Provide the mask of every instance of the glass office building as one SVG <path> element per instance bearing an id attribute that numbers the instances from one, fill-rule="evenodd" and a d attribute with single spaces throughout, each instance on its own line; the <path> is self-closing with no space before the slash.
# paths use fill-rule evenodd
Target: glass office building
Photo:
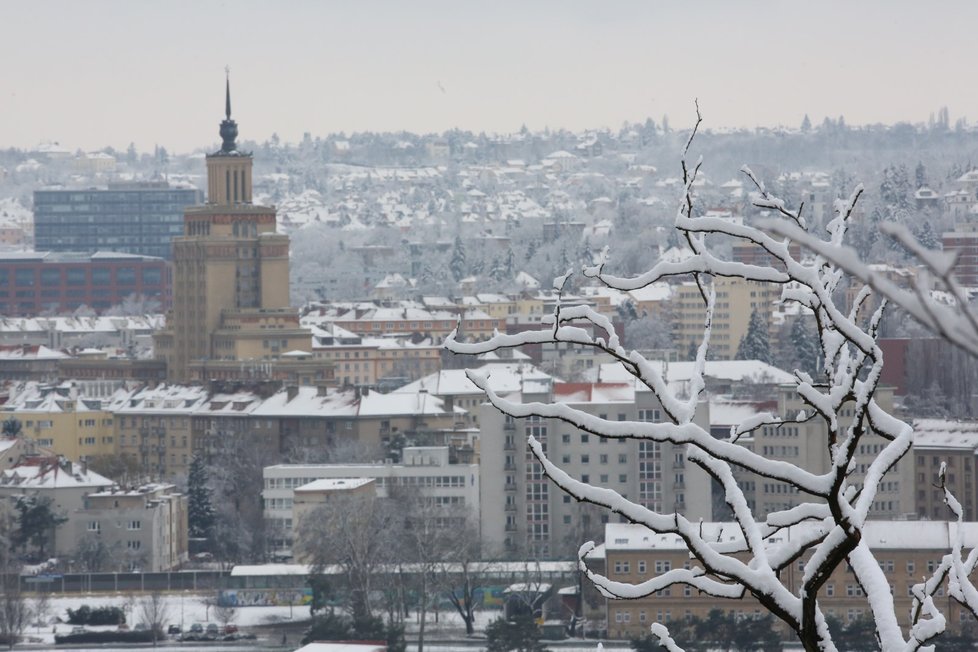
<path id="1" fill-rule="evenodd" d="M 35 247 L 36 251 L 85 252 L 109 251 L 172 259 L 171 239 L 183 234 L 184 207 L 203 203 L 203 192 L 194 188 L 175 188 L 164 182 L 111 183 L 106 189 L 40 190 L 34 192 L 34 213 Z"/>

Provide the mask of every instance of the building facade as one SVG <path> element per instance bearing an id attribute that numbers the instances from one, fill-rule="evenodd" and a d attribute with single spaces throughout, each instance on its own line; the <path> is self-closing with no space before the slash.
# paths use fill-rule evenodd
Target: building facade
<path id="1" fill-rule="evenodd" d="M 64 190 L 40 190 L 34 192 L 34 214 L 35 248 L 39 251 L 68 252 L 87 252 L 110 251 L 171 259 L 171 240 L 183 233 L 183 208 L 202 202 L 202 194 L 198 189 L 172 187 L 165 182 L 110 183 L 106 189 Z"/>
<path id="2" fill-rule="evenodd" d="M 152 303 L 156 310 L 166 309 L 170 303 L 170 274 L 167 262 L 163 258 L 112 252 L 78 253 L 58 252 L 15 252 L 0 255 L 0 314 L 7 316 L 36 316 L 44 312 L 69 313 L 84 305 L 99 312 L 122 303 L 134 295 L 140 295 Z"/>
<path id="3" fill-rule="evenodd" d="M 505 553 L 545 558 L 568 558 L 585 540 L 597 538 L 613 516 L 606 510 L 579 503 L 549 480 L 525 442 L 530 435 L 543 445 L 549 459 L 576 479 L 615 490 L 622 495 L 653 510 L 676 510 L 692 519 L 712 519 L 711 480 L 698 466 L 686 462 L 685 446 L 626 438 L 606 438 L 585 432 L 558 419 L 534 417 L 514 420 L 485 403 L 480 412 L 480 470 L 482 498 L 482 536 L 489 550 L 500 549 Z M 581 412 L 613 422 L 661 422 L 666 418 L 657 399 L 648 391 L 636 391 L 632 383 L 523 383 L 520 393 L 507 395 L 508 400 L 565 404 Z M 708 408 L 701 402 L 695 422 L 708 429 Z"/>
<path id="4" fill-rule="evenodd" d="M 220 378 L 274 376 L 273 367 L 294 366 L 294 359 L 283 354 L 292 353 L 311 355 L 311 334 L 300 326 L 297 311 L 289 307 L 289 237 L 276 233 L 276 210 L 252 204 L 252 155 L 236 148 L 237 125 L 231 118 L 230 92 L 228 87 L 225 119 L 219 128 L 223 142 L 220 150 L 207 156 L 207 203 L 185 209 L 183 233 L 173 240 L 174 278 L 174 303 L 166 329 L 155 338 L 157 358 L 166 360 L 170 380 L 180 382 L 207 380 L 207 376 Z M 323 370 L 314 381 L 331 381 L 331 373 Z"/>
<path id="5" fill-rule="evenodd" d="M 289 556 L 301 510 L 297 503 L 316 499 L 309 493 L 321 487 L 316 481 L 331 480 L 372 479 L 371 489 L 378 497 L 386 498 L 399 487 L 416 488 L 423 497 L 434 505 L 463 513 L 475 523 L 479 522 L 480 498 L 479 468 L 477 464 L 451 464 L 449 447 L 404 447 L 402 463 L 346 464 L 284 464 L 266 467 L 263 471 L 264 487 L 262 494 L 265 518 L 275 536 L 274 549 L 280 555 Z M 307 495 L 299 498 L 304 491 Z"/>
<path id="6" fill-rule="evenodd" d="M 75 532 L 74 541 L 99 544 L 88 548 L 102 552 L 97 558 L 89 560 L 99 567 L 87 570 L 123 572 L 160 572 L 178 568 L 188 560 L 188 497 L 176 491 L 176 486 L 165 484 L 150 484 L 130 489 L 111 488 L 86 495 L 83 507 L 69 515 L 69 521 L 62 527 Z"/>
<path id="7" fill-rule="evenodd" d="M 879 562 L 891 586 L 896 615 L 901 625 L 906 627 L 911 613 L 911 587 L 932 574 L 936 564 L 950 551 L 948 541 L 955 541 L 957 525 L 949 522 L 869 521 L 865 526 L 863 539 Z M 705 619 L 712 609 L 718 608 L 744 618 L 768 613 L 760 603 L 748 596 L 739 600 L 718 599 L 685 585 L 676 585 L 637 599 L 607 601 L 608 636 L 614 639 L 641 637 L 653 623 L 688 622 L 694 618 Z M 605 568 L 608 579 L 630 584 L 636 584 L 674 569 L 700 566 L 677 535 L 655 533 L 640 525 L 609 524 L 605 532 Z M 820 591 L 820 606 L 827 617 L 834 617 L 846 623 L 871 615 L 867 598 L 848 564 L 839 565 Z M 974 617 L 947 595 L 946 586 L 941 586 L 934 595 L 938 608 L 947 615 L 949 630 L 957 630 L 965 621 L 974 622 Z M 738 541 L 743 546 L 743 535 L 737 523 L 703 523 L 703 531 L 706 537 L 720 537 L 733 548 Z M 800 589 L 808 554 L 780 572 L 780 580 L 796 595 Z M 970 549 L 978 545 L 978 523 L 965 523 L 965 548 Z M 809 525 L 802 524 L 783 529 L 774 539 L 781 538 L 787 545 Z"/>

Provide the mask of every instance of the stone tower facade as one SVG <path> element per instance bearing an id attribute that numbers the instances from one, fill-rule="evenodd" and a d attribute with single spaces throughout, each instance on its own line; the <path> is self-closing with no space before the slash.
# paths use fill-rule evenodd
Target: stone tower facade
<path id="1" fill-rule="evenodd" d="M 289 306 L 289 237 L 276 233 L 276 209 L 252 204 L 252 154 L 236 148 L 237 125 L 231 118 L 230 92 L 227 88 L 226 117 L 219 127 L 223 143 L 220 150 L 207 156 L 207 203 L 185 209 L 184 235 L 173 240 L 173 306 L 165 331 L 156 336 L 156 356 L 167 361 L 167 378 L 172 382 L 205 382 L 211 380 L 262 380 L 275 377 L 274 368 L 301 363 L 311 351 L 310 331 L 300 328 L 298 312 Z M 281 379 L 315 381 L 315 373 L 310 377 Z"/>

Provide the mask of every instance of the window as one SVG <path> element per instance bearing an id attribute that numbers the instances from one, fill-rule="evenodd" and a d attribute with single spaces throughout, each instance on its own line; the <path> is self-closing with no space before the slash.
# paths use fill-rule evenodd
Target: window
<path id="1" fill-rule="evenodd" d="M 589 441 L 589 435 L 587 434 L 581 434 L 580 439 L 581 443 L 588 443 Z"/>
<path id="2" fill-rule="evenodd" d="M 91 270 L 91 274 L 92 284 L 101 286 L 110 285 L 111 283 L 111 272 L 109 267 L 96 267 Z"/>
<path id="3" fill-rule="evenodd" d="M 127 530 L 141 530 L 141 520 L 133 520 L 128 523 Z"/>
<path id="4" fill-rule="evenodd" d="M 582 454 L 581 457 L 581 464 L 588 464 L 589 462 L 589 455 L 587 454 Z"/>
<path id="5" fill-rule="evenodd" d="M 57 286 L 61 284 L 61 269 L 41 269 L 41 285 L 46 287 Z"/>
<path id="6" fill-rule="evenodd" d="M 134 285 L 136 282 L 136 269 L 133 267 L 119 267 L 116 271 L 116 280 L 118 285 Z"/>
<path id="7" fill-rule="evenodd" d="M 127 540 L 127 548 L 133 550 L 139 550 L 141 547 L 141 541 L 137 540 Z"/>
<path id="8" fill-rule="evenodd" d="M 84 286 L 87 281 L 85 268 L 70 268 L 66 270 L 66 283 L 70 286 Z"/>
<path id="9" fill-rule="evenodd" d="M 644 560 L 639 560 L 637 563 L 637 570 L 639 574 L 645 574 L 646 572 L 646 561 Z"/>
<path id="10" fill-rule="evenodd" d="M 15 286 L 20 287 L 33 287 L 35 284 L 35 271 L 32 269 L 17 269 L 15 272 Z"/>
<path id="11" fill-rule="evenodd" d="M 88 523 L 87 528 L 88 532 L 100 532 L 100 521 L 93 521 Z"/>
<path id="12" fill-rule="evenodd" d="M 144 268 L 142 271 L 142 280 L 144 285 L 159 285 L 161 282 L 161 270 L 158 268 Z"/>

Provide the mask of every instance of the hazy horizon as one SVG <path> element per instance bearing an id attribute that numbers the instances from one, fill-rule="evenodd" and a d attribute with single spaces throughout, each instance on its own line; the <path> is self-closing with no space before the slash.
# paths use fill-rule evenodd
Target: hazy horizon
<path id="1" fill-rule="evenodd" d="M 952 119 L 978 115 L 976 100 L 964 75 L 978 4 L 892 2 L 800 4 L 757 0 L 736 5 L 710 0 L 683 7 L 625 0 L 606 6 L 576 1 L 543 0 L 531 4 L 502 0 L 487 7 L 439 0 L 407 5 L 392 0 L 340 5 L 298 1 L 283 5 L 260 1 L 136 3 L 103 0 L 90 2 L 5 3 L 0 11 L 10 29 L 0 49 L 8 63 L 0 108 L 0 147 L 29 148 L 50 140 L 71 149 L 124 148 L 132 141 L 143 152 L 158 144 L 180 153 L 214 145 L 223 109 L 223 69 L 230 64 L 234 110 L 242 139 L 264 141 L 276 132 L 283 141 L 297 142 L 305 131 L 317 136 L 340 132 L 379 131 L 439 132 L 453 128 L 506 133 L 528 128 L 618 128 L 623 122 L 668 116 L 676 128 L 691 123 L 693 98 L 699 98 L 708 128 L 798 125 L 807 113 L 814 124 L 843 114 L 849 124 L 924 122 L 943 105 L 949 107 Z"/>

